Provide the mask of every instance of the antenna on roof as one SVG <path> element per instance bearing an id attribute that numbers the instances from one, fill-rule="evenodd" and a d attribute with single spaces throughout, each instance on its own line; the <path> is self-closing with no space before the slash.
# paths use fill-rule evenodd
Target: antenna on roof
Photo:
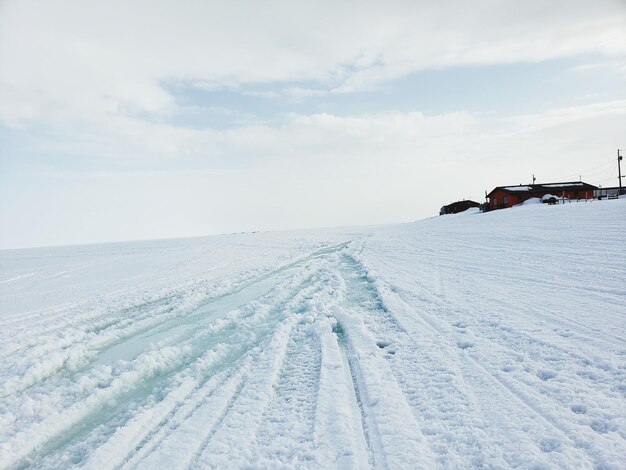
<path id="1" fill-rule="evenodd" d="M 534 174 L 532 176 L 532 182 L 533 186 L 535 184 L 536 178 Z"/>

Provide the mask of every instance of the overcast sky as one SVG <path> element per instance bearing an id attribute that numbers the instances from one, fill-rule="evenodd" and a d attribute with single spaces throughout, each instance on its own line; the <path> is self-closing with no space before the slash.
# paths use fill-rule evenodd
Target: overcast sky
<path id="1" fill-rule="evenodd" d="M 539 182 L 583 179 L 593 184 L 616 185 L 616 149 L 626 147 L 626 0 L 336 2 L 332 1 L 63 1 L 0 0 L 0 248 L 191 236 L 233 232 L 403 222 L 436 215 L 440 206 L 461 198 L 480 200 L 496 185 L 529 183 L 534 172 Z"/>

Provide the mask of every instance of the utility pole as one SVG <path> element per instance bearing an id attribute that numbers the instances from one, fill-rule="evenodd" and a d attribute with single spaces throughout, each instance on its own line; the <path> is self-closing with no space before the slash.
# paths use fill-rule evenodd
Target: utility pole
<path id="1" fill-rule="evenodd" d="M 619 193 L 617 194 L 621 195 L 622 193 L 622 184 L 621 165 L 621 161 L 623 157 L 620 154 L 620 149 L 617 150 L 618 164 L 618 171 L 619 189 Z"/>

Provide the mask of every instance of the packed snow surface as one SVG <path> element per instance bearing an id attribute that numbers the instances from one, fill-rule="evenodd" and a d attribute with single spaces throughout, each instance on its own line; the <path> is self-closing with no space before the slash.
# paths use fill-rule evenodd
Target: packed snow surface
<path id="1" fill-rule="evenodd" d="M 538 204 L 482 214 L 472 211 L 396 226 L 306 232 L 241 234 L 184 240 L 0 251 L 0 467 L 5 468 L 305 468 L 625 468 L 626 456 L 626 200 L 550 205 Z"/>

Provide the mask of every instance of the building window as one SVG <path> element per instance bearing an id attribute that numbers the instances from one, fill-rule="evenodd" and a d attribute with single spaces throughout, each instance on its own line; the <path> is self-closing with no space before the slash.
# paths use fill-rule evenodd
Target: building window
<path id="1" fill-rule="evenodd" d="M 497 206 L 497 199 L 495 198 L 493 198 L 492 202 L 493 206 Z"/>
<path id="2" fill-rule="evenodd" d="M 508 196 L 504 196 L 504 205 L 508 205 L 509 201 L 509 200 Z"/>

